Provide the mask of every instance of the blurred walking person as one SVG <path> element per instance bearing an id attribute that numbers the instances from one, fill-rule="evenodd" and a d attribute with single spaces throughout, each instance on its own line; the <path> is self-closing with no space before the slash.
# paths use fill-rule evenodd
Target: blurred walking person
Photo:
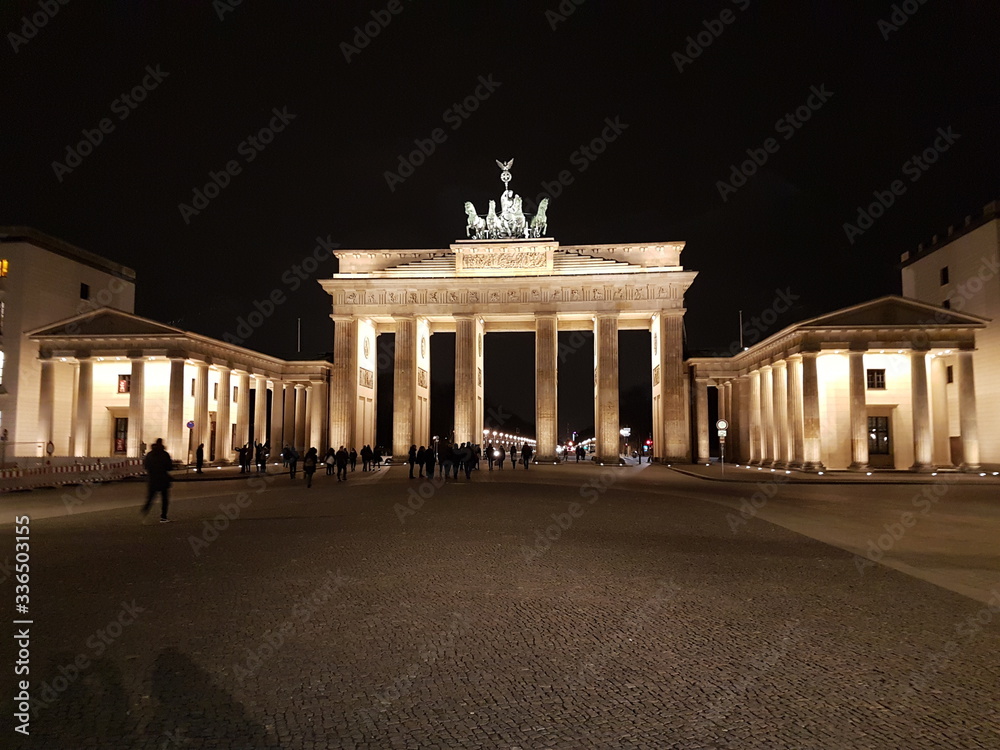
<path id="1" fill-rule="evenodd" d="M 315 447 L 310 447 L 303 460 L 303 472 L 305 476 L 307 488 L 311 488 L 313 474 L 315 473 L 318 462 L 318 453 Z"/>
<path id="2" fill-rule="evenodd" d="M 335 455 L 335 459 L 337 468 L 337 475 L 338 481 L 347 481 L 347 468 L 350 458 L 349 454 L 344 446 L 341 446 Z"/>
<path id="3" fill-rule="evenodd" d="M 147 500 L 142 510 L 144 516 L 148 513 L 156 494 L 160 492 L 161 500 L 161 512 L 160 523 L 168 523 L 169 490 L 172 480 L 169 472 L 173 464 L 171 457 L 165 449 L 162 438 L 158 438 L 144 458 L 144 467 L 146 471 L 148 480 Z"/>

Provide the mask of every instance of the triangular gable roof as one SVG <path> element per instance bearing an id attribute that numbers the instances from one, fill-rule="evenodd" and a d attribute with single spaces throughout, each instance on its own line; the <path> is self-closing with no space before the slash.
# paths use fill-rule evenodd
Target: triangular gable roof
<path id="1" fill-rule="evenodd" d="M 903 327 L 907 328 L 954 325 L 981 327 L 990 321 L 981 317 L 935 306 L 923 302 L 894 295 L 890 295 L 842 309 L 796 324 L 792 328 L 866 328 Z"/>
<path id="2" fill-rule="evenodd" d="M 183 330 L 116 309 L 104 307 L 65 319 L 28 332 L 29 336 L 33 338 L 58 337 L 71 336 L 75 337 L 88 336 L 170 336 L 185 335 Z"/>

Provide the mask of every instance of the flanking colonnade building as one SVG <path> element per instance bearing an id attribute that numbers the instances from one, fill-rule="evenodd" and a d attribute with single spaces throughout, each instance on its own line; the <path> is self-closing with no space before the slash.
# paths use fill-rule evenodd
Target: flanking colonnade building
<path id="1" fill-rule="evenodd" d="M 986 327 L 985 319 L 894 296 L 889 296 L 795 324 L 735 356 L 724 358 L 693 358 L 688 361 L 693 379 L 698 461 L 708 459 L 709 451 L 708 386 L 716 387 L 719 415 L 734 426 L 727 437 L 727 452 L 732 460 L 754 466 L 804 470 L 896 468 L 925 472 L 953 465 L 977 471 L 981 464 L 973 355 L 976 333 Z"/>
<path id="2" fill-rule="evenodd" d="M 695 459 L 704 461 L 710 454 L 709 390 L 715 388 L 719 415 L 731 423 L 726 445 L 728 457 L 739 462 L 764 467 L 816 470 L 896 468 L 930 472 L 936 469 L 1000 470 L 1000 221 L 995 200 L 942 235 L 901 256 L 902 297 L 891 296 L 860 304 L 790 326 L 731 358 L 692 358 L 688 362 L 694 391 Z"/>

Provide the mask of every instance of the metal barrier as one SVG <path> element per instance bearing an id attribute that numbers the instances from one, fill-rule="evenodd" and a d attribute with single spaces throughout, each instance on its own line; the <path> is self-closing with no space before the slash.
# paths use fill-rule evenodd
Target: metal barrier
<path id="1" fill-rule="evenodd" d="M 145 474 L 142 459 L 121 459 L 108 462 L 97 460 L 89 463 L 59 466 L 45 466 L 32 468 L 0 470 L 0 492 L 6 492 L 87 482 L 105 482 Z"/>

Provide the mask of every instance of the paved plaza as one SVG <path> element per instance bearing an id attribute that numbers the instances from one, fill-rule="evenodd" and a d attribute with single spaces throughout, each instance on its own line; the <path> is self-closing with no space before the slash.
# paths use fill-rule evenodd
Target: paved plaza
<path id="1" fill-rule="evenodd" d="M 777 477 L 722 483 L 651 465 L 618 469 L 571 465 L 487 472 L 441 486 L 407 478 L 404 466 L 351 477 L 346 484 L 318 474 L 312 490 L 285 477 L 177 482 L 170 510 L 174 523 L 143 522 L 138 510 L 145 488 L 136 482 L 3 495 L 4 598 L 14 597 L 12 512 L 31 514 L 31 678 L 36 710 L 28 741 L 11 730 L 7 711 L 2 746 L 33 748 L 520 748 L 1000 748 L 1000 564 L 995 546 L 1000 534 L 999 484 L 938 481 L 870 486 L 784 482 Z M 15 677 L 8 671 L 0 694 L 9 699 Z M 4 662 L 13 664 L 14 648 L 8 635 Z"/>

